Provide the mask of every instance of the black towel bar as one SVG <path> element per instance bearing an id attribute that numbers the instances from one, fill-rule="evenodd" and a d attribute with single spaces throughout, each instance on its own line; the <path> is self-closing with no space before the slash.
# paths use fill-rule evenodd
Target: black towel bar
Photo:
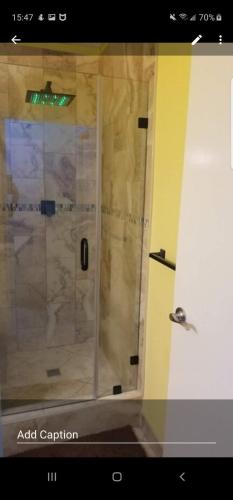
<path id="1" fill-rule="evenodd" d="M 170 268 L 170 269 L 175 270 L 176 270 L 176 264 L 164 258 L 166 253 L 164 249 L 160 249 L 160 251 L 158 252 L 153 252 L 149 254 L 149 257 L 159 262 L 163 265 Z"/>

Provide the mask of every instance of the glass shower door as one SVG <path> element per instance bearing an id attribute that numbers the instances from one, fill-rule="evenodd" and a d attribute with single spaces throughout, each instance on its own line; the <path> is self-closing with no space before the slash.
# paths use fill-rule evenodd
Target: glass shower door
<path id="1" fill-rule="evenodd" d="M 44 167 L 45 173 L 45 201 L 55 201 L 56 212 L 53 217 L 45 217 L 46 249 L 47 288 L 47 349 L 54 352 L 49 359 L 51 363 L 54 355 L 60 361 L 63 391 L 62 399 L 90 399 L 94 397 L 95 351 L 95 332 L 96 328 L 95 317 L 95 276 L 96 272 L 95 259 L 96 237 L 96 208 L 95 157 L 96 129 L 92 128 L 66 125 L 66 126 L 47 123 L 45 129 L 47 148 Z"/>
<path id="2" fill-rule="evenodd" d="M 95 297 L 96 199 L 96 110 L 92 108 L 96 98 L 96 78 L 91 76 L 43 68 L 23 67 L 16 64 L 1 64 L 7 68 L 9 76 L 8 99 L 18 103 L 9 107 L 8 115 L 2 120 L 2 150 L 6 149 L 1 166 L 1 221 L 0 234 L 1 238 L 0 273 L 1 302 L 0 339 L 2 356 L 1 371 L 1 385 L 3 405 L 7 409 L 38 402 L 40 406 L 94 398 L 95 381 Z M 42 78 L 43 84 L 49 79 L 53 80 L 57 92 L 67 92 L 72 87 L 72 93 L 83 98 L 80 107 L 77 98 L 68 107 L 54 110 L 25 103 L 25 93 L 28 88 L 40 88 Z M 81 260 L 86 258 L 87 254 L 81 256 L 81 244 L 84 240 L 88 246 L 88 268 L 84 270 Z M 18 86 L 14 85 L 14 77 L 18 78 Z"/>

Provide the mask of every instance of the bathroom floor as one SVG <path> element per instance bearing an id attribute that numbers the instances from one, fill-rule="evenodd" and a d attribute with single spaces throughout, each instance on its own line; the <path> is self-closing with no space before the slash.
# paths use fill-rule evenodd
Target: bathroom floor
<path id="1" fill-rule="evenodd" d="M 6 400 L 19 400 L 19 405 L 21 400 L 55 400 L 94 399 L 94 352 L 95 342 L 93 338 L 89 338 L 84 343 L 48 348 L 43 350 L 29 351 L 19 351 L 8 354 L 6 377 L 5 382 L 2 387 L 2 397 Z M 102 351 L 99 352 L 99 396 L 107 395 L 112 393 L 112 386 L 118 384 L 119 382 Z"/>

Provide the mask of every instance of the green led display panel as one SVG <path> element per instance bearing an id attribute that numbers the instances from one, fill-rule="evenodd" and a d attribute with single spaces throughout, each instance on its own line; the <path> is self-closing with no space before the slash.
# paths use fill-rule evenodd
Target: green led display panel
<path id="1" fill-rule="evenodd" d="M 76 96 L 66 94 L 54 93 L 39 91 L 34 91 L 28 90 L 26 94 L 26 102 L 33 104 L 45 105 L 52 106 L 68 106 L 74 98 Z"/>

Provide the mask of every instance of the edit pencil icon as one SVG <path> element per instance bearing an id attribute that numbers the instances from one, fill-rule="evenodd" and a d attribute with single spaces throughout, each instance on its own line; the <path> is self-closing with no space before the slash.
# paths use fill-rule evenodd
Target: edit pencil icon
<path id="1" fill-rule="evenodd" d="M 191 44 L 191 45 L 195 45 L 197 42 L 198 44 L 198 42 L 202 37 L 202 35 L 198 35 L 193 41 Z"/>

